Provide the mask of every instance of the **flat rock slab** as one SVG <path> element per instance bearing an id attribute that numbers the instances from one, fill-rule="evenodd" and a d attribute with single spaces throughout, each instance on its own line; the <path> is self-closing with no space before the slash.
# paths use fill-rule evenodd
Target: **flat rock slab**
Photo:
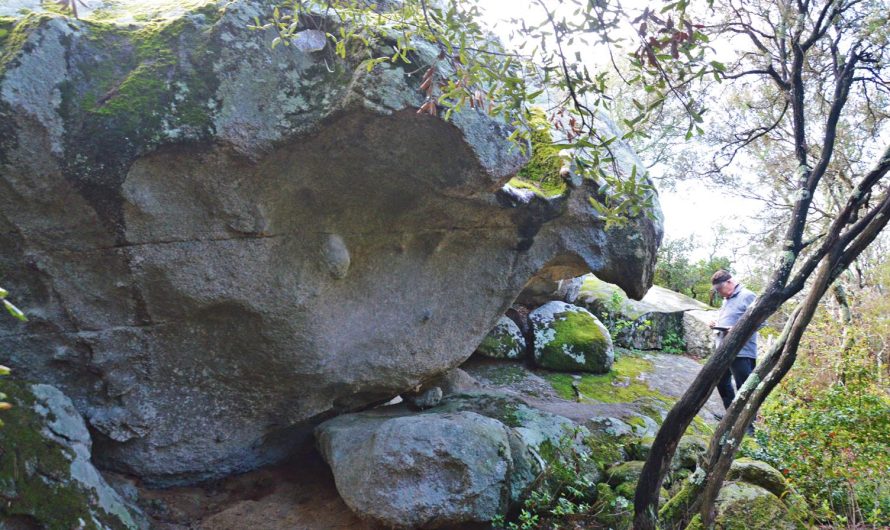
<path id="1" fill-rule="evenodd" d="M 630 403 L 580 403 L 560 397 L 551 384 L 545 377 L 552 372 L 529 366 L 525 363 L 489 360 L 473 357 L 461 367 L 486 387 L 518 397 L 538 408 L 580 422 L 595 419 L 618 418 L 639 415 L 641 411 L 640 404 Z M 640 379 L 654 391 L 670 399 L 678 399 L 691 384 L 701 367 L 700 363 L 694 359 L 679 355 L 648 352 L 641 357 L 652 363 L 652 369 L 641 374 Z M 724 411 L 721 399 L 715 390 L 699 414 L 704 421 L 716 422 L 715 413 L 722 415 Z M 652 403 L 646 402 L 647 408 Z"/>

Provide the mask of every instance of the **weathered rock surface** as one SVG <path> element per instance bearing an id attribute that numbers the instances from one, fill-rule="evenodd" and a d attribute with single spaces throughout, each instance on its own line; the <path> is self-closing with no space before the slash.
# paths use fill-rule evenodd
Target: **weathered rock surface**
<path id="1" fill-rule="evenodd" d="M 701 349 L 709 347 L 712 334 L 706 323 L 712 316 L 709 306 L 692 298 L 659 286 L 652 286 L 640 301 L 630 299 L 618 286 L 601 280 L 594 275 L 586 275 L 579 293 L 574 303 L 586 308 L 604 322 L 613 323 L 623 321 L 622 329 L 616 333 L 615 341 L 618 346 L 640 349 L 668 349 L 676 351 L 693 351 L 699 355 Z M 703 328 L 687 322 L 689 313 L 695 313 L 697 319 L 706 319 L 702 323 Z"/>
<path id="2" fill-rule="evenodd" d="M 744 482 L 731 482 L 724 485 L 719 494 L 716 503 L 717 514 L 714 527 L 728 529 L 765 530 L 796 530 L 806 528 L 806 525 L 795 522 L 789 515 L 787 506 L 777 497 L 762 487 Z"/>
<path id="3" fill-rule="evenodd" d="M 485 522 L 506 510 L 513 463 L 508 432 L 501 422 L 470 412 L 455 412 L 393 417 L 379 414 L 346 414 L 322 424 L 317 431 L 319 449 L 333 471 L 338 491 L 348 506 L 361 517 L 376 521 L 392 528 L 441 528 L 469 522 Z"/>
<path id="4" fill-rule="evenodd" d="M 595 373 L 607 373 L 614 360 L 614 352 L 610 333 L 600 321 L 585 309 L 553 300 L 530 313 L 529 318 L 534 336 L 533 350 L 535 363 L 544 368 L 567 371 L 585 371 Z"/>
<path id="5" fill-rule="evenodd" d="M 128 505 L 97 471 L 90 460 L 91 440 L 85 424 L 70 400 L 56 388 L 43 384 L 34 385 L 6 380 L 0 382 L 0 389 L 14 405 L 13 409 L 3 412 L 4 425 L 0 429 L 0 528 L 48 528 L 126 529 L 148 528 L 144 518 L 134 507 Z"/>
<path id="6" fill-rule="evenodd" d="M 741 480 L 761 487 L 769 491 L 781 499 L 788 492 L 788 486 L 782 474 L 777 470 L 768 464 L 764 462 L 747 458 L 737 458 L 732 464 L 726 478 L 728 480 Z"/>
<path id="7" fill-rule="evenodd" d="M 523 356 L 526 350 L 526 341 L 519 327 L 513 320 L 505 316 L 500 318 L 495 326 L 486 336 L 477 349 L 477 352 L 487 357 L 505 359 L 517 359 Z"/>
<path id="8" fill-rule="evenodd" d="M 393 528 L 436 528 L 484 522 L 516 505 L 544 468 L 539 449 L 546 442 L 555 445 L 576 426 L 568 419 L 532 408 L 515 398 L 490 393 L 469 393 L 447 397 L 438 407 L 413 415 L 401 406 L 389 406 L 366 412 L 343 415 L 321 424 L 316 430 L 317 446 L 333 472 L 338 491 L 349 507 L 362 518 Z M 585 471 L 593 483 L 600 479 L 599 471 L 593 466 Z M 588 448 L 579 442 L 578 451 L 589 452 Z"/>
<path id="9" fill-rule="evenodd" d="M 703 358 L 708 356 L 714 352 L 715 340 L 714 332 L 709 326 L 709 322 L 717 320 L 717 311 L 711 310 L 693 310 L 684 312 L 682 323 L 683 332 L 686 344 L 686 351 L 690 354 Z"/>
<path id="10" fill-rule="evenodd" d="M 270 5 L 259 0 L 162 5 L 162 17 L 147 2 L 119 2 L 107 16 L 95 4 L 81 21 L 46 13 L 3 23 L 0 62 L 0 233 L 4 287 L 13 289 L 32 319 L 24 325 L 1 322 L 0 333 L 17 374 L 61 387 L 93 428 L 101 464 L 160 484 L 185 483 L 253 468 L 279 458 L 304 439 L 320 418 L 392 397 L 459 364 L 470 355 L 532 275 L 563 279 L 592 271 L 639 297 L 648 289 L 661 232 L 660 211 L 608 232 L 588 205 L 594 185 L 586 182 L 563 197 L 518 199 L 498 189 L 522 164 L 504 125 L 472 110 L 456 114 L 451 122 L 414 112 L 422 100 L 419 74 L 408 75 L 400 65 L 381 65 L 370 72 L 353 61 L 337 61 L 328 50 L 306 52 L 290 47 L 269 48 L 273 34 L 246 29 L 255 16 L 267 18 Z M 436 51 L 420 42 L 410 71 L 435 60 Z"/>

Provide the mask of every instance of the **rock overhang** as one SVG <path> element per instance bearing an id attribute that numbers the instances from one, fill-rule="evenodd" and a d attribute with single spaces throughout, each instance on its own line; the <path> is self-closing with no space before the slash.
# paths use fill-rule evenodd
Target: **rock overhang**
<path id="1" fill-rule="evenodd" d="M 269 4 L 237 0 L 223 6 L 208 2 L 183 15 L 133 26 L 32 14 L 20 50 L 2 55 L 0 113 L 11 127 L 0 130 L 0 170 L 3 188 L 4 266 L 12 272 L 9 282 L 35 316 L 23 330 L 4 323 L 3 333 L 14 349 L 13 362 L 25 373 L 65 388 L 92 426 L 106 466 L 132 472 L 157 483 L 188 482 L 250 468 L 280 457 L 317 419 L 391 396 L 464 361 L 534 272 L 574 275 L 592 270 L 619 281 L 631 295 L 648 284 L 661 224 L 641 216 L 619 244 L 591 214 L 586 184 L 554 203 L 504 205 L 495 193 L 524 160 L 507 140 L 507 126 L 476 111 L 456 113 L 451 122 L 414 113 L 422 101 L 418 80 L 392 65 L 369 71 L 348 63 L 331 68 L 321 57 L 269 46 L 271 37 L 246 28 Z"/>

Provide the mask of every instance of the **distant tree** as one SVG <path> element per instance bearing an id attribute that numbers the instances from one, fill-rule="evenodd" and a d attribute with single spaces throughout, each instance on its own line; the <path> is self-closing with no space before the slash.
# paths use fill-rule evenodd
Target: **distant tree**
<path id="1" fill-rule="evenodd" d="M 713 305 L 716 302 L 712 299 L 710 278 L 715 271 L 719 269 L 731 270 L 731 261 L 728 257 L 716 256 L 713 251 L 708 259 L 700 259 L 692 264 L 690 256 L 696 246 L 694 235 L 687 238 L 669 239 L 664 242 L 658 253 L 654 279 L 654 283 L 661 286 L 687 295 L 700 301 Z"/>

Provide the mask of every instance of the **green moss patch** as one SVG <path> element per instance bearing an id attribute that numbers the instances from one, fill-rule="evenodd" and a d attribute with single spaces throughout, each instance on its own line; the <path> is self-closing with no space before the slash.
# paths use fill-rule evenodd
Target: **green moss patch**
<path id="1" fill-rule="evenodd" d="M 610 372 L 602 375 L 584 375 L 575 383 L 582 397 L 581 402 L 622 403 L 628 403 L 644 397 L 651 397 L 663 401 L 667 401 L 666 397 L 659 392 L 653 390 L 643 381 L 637 380 L 640 375 L 653 369 L 651 361 L 631 355 L 625 355 L 619 357 L 613 364 Z M 543 375 L 549 381 L 560 397 L 574 401 L 576 397 L 573 387 L 574 378 L 571 374 L 557 373 Z"/>
<path id="2" fill-rule="evenodd" d="M 611 340 L 607 331 L 592 315 L 585 311 L 567 311 L 556 316 L 550 325 L 555 335 L 537 348 L 536 359 L 539 365 L 554 370 L 582 370 L 601 373 L 609 370 Z M 539 340 L 536 332 L 536 340 Z"/>
<path id="3" fill-rule="evenodd" d="M 42 528 L 57 529 L 71 529 L 76 528 L 99 529 L 92 512 L 97 511 L 95 495 L 71 483 L 71 462 L 74 457 L 72 450 L 40 434 L 46 420 L 34 411 L 35 400 L 26 383 L 0 380 L 0 392 L 6 394 L 14 407 L 4 413 L 4 425 L 0 430 L 0 516 L 21 516 L 34 519 Z M 116 528 L 124 528 L 111 517 L 103 517 L 103 524 Z"/>
<path id="4" fill-rule="evenodd" d="M 33 32 L 39 28 L 47 21 L 54 18 L 54 14 L 31 14 L 19 19 L 15 19 L 7 17 L 0 17 L 0 79 L 11 63 L 23 50 L 28 44 L 28 39 Z"/>
<path id="5" fill-rule="evenodd" d="M 532 109 L 529 121 L 532 152 L 529 162 L 518 172 L 517 177 L 510 181 L 511 186 L 533 190 L 538 194 L 544 197 L 550 197 L 562 195 L 568 189 L 560 173 L 563 163 L 563 158 L 559 155 L 560 149 L 554 147 L 549 123 L 543 111 L 538 109 Z"/>

